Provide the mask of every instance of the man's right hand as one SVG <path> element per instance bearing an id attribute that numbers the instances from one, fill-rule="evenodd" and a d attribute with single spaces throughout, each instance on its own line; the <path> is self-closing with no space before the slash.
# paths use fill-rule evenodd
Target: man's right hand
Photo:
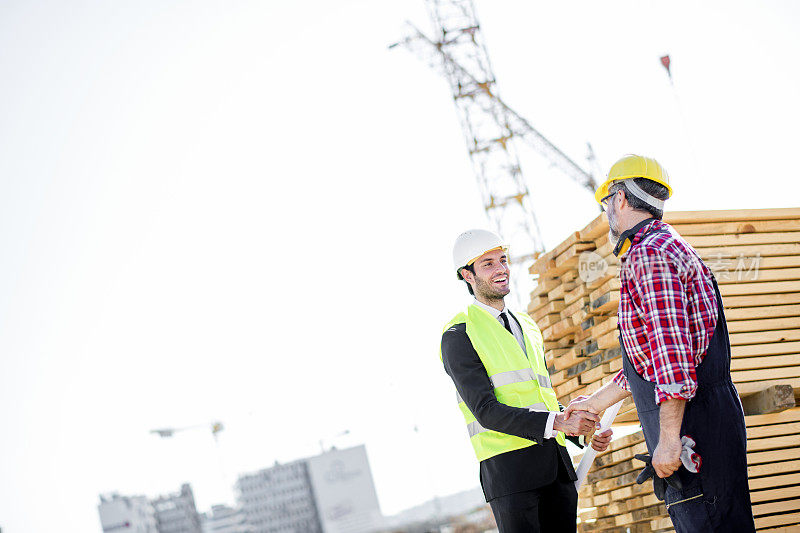
<path id="1" fill-rule="evenodd" d="M 585 411 L 574 411 L 568 419 L 567 412 L 562 413 L 558 413 L 555 418 L 553 425 L 553 429 L 564 433 L 569 436 L 586 435 L 591 435 L 595 430 L 599 428 L 599 415 Z"/>
<path id="2" fill-rule="evenodd" d="M 591 402 L 591 396 L 578 396 L 570 402 L 563 412 L 565 420 L 569 420 L 572 416 L 580 413 L 585 415 L 590 414 L 598 415 L 599 413 L 595 406 Z"/>

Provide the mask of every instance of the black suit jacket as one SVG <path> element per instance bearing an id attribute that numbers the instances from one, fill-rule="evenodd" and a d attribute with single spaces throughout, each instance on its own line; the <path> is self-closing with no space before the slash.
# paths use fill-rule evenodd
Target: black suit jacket
<path id="1" fill-rule="evenodd" d="M 531 440 L 538 444 L 514 451 L 503 453 L 480 462 L 480 481 L 487 501 L 508 494 L 536 489 L 556 481 L 560 463 L 570 480 L 577 479 L 567 450 L 556 442 L 555 438 L 544 439 L 544 431 L 548 416 L 546 412 L 532 412 L 525 408 L 512 407 L 498 401 L 485 368 L 466 333 L 466 325 L 462 323 L 453 326 L 444 332 L 441 343 L 441 351 L 445 370 L 452 379 L 458 392 L 479 423 L 485 428 Z"/>

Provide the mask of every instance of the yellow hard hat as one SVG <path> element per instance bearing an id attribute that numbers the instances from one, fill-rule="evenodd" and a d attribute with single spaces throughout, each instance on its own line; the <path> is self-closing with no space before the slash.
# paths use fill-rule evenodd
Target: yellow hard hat
<path id="1" fill-rule="evenodd" d="M 638 155 L 630 154 L 618 160 L 611 168 L 607 178 L 595 192 L 595 198 L 598 203 L 608 194 L 609 189 L 613 182 L 633 178 L 645 178 L 656 182 L 666 187 L 668 191 L 668 199 L 672 194 L 672 190 L 669 183 L 669 177 L 666 171 L 655 159 Z"/>

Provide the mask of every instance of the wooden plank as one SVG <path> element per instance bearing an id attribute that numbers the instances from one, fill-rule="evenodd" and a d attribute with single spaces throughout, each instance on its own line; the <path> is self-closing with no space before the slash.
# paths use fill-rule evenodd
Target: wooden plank
<path id="1" fill-rule="evenodd" d="M 609 265 L 605 273 L 596 279 L 592 281 L 587 283 L 587 287 L 593 290 L 601 286 L 605 283 L 611 279 L 618 277 L 619 271 L 619 266 Z"/>
<path id="2" fill-rule="evenodd" d="M 773 232 L 790 231 L 800 231 L 800 219 L 794 220 L 770 220 L 730 222 L 715 222 L 696 224 L 671 224 L 678 233 L 684 237 L 692 235 L 708 235 L 739 234 Z"/>
<path id="3" fill-rule="evenodd" d="M 605 374 L 604 368 L 602 366 L 598 366 L 590 370 L 585 371 L 579 375 L 579 380 L 581 384 L 587 384 L 592 383 L 597 380 L 603 377 Z"/>
<path id="4" fill-rule="evenodd" d="M 781 232 L 757 233 L 733 234 L 699 235 L 684 236 L 684 239 L 695 248 L 702 247 L 735 246 L 740 245 L 753 245 L 787 243 L 795 243 L 800 242 L 800 232 L 783 231 Z"/>
<path id="5" fill-rule="evenodd" d="M 791 461 L 773 462 L 771 463 L 748 467 L 748 478 L 754 478 L 766 476 L 773 476 L 781 474 L 800 472 L 800 460 L 793 460 Z"/>
<path id="6" fill-rule="evenodd" d="M 751 491 L 750 494 L 752 504 L 785 498 L 800 497 L 800 486 L 795 486 L 793 487 L 782 487 L 774 489 L 770 489 L 759 491 Z"/>
<path id="7" fill-rule="evenodd" d="M 737 357 L 731 359 L 731 371 L 758 369 L 773 368 L 789 366 L 800 366 L 800 353 L 791 354 L 759 357 L 749 357 L 745 358 Z"/>
<path id="8" fill-rule="evenodd" d="M 738 308 L 747 308 L 759 306 L 775 305 L 794 304 L 800 303 L 800 291 L 793 293 L 737 296 L 729 296 L 723 299 L 723 303 L 726 310 Z"/>
<path id="9" fill-rule="evenodd" d="M 557 287 L 561 284 L 560 280 L 547 277 L 540 277 L 536 286 L 531 293 L 531 297 L 542 295 L 551 291 Z M 553 299 L 548 299 L 549 301 Z"/>
<path id="10" fill-rule="evenodd" d="M 800 422 L 794 422 L 792 423 L 780 424 L 772 426 L 762 426 L 750 428 L 747 428 L 747 439 L 770 437 L 768 436 L 774 436 L 789 435 L 795 433 L 800 433 Z M 794 400 L 793 395 L 791 400 Z"/>
<path id="11" fill-rule="evenodd" d="M 790 525 L 774 527 L 764 528 L 758 529 L 759 533 L 800 533 L 800 524 L 796 524 L 794 525 Z M 800 520 L 797 521 L 800 522 Z"/>
<path id="12" fill-rule="evenodd" d="M 755 451 L 760 451 L 779 448 L 794 447 L 800 446 L 800 435 L 790 435 L 788 436 L 782 436 L 748 440 L 747 445 L 748 450 Z"/>
<path id="13" fill-rule="evenodd" d="M 580 328 L 580 326 L 573 323 L 571 318 L 564 318 L 550 328 L 547 329 L 551 330 L 550 332 L 550 339 L 559 339 L 568 334 Z"/>
<path id="14" fill-rule="evenodd" d="M 783 449 L 781 450 L 773 450 L 760 452 L 748 451 L 747 456 L 747 462 L 748 466 L 759 464 L 791 460 L 800 458 L 800 449 Z"/>
<path id="15" fill-rule="evenodd" d="M 800 292 L 800 281 L 794 280 L 795 281 L 771 282 L 751 282 L 719 285 L 720 292 L 723 297 L 743 295 L 764 294 L 789 293 Z"/>
<path id="16" fill-rule="evenodd" d="M 590 301 L 596 300 L 606 294 L 610 293 L 614 291 L 619 291 L 621 284 L 620 280 L 618 278 L 614 278 L 609 280 L 601 286 L 593 291 L 589 295 Z"/>
<path id="17" fill-rule="evenodd" d="M 643 468 L 640 462 L 632 460 L 628 460 L 612 466 L 591 471 L 587 476 L 587 483 L 593 483 L 599 480 L 617 476 L 628 473 L 632 471 L 639 471 Z"/>
<path id="18" fill-rule="evenodd" d="M 737 346 L 751 344 L 757 344 L 775 342 L 796 341 L 800 340 L 800 328 L 796 329 L 778 330 L 772 331 L 730 334 L 730 343 Z"/>
<path id="19" fill-rule="evenodd" d="M 597 338 L 597 344 L 600 349 L 606 349 L 613 348 L 619 346 L 618 334 L 615 328 L 614 330 L 607 333 Z"/>
<path id="20" fill-rule="evenodd" d="M 656 517 L 662 516 L 667 514 L 665 504 L 661 503 L 660 504 L 642 509 L 636 510 L 616 517 L 616 521 L 617 525 L 621 526 L 638 522 L 648 521 Z"/>
<path id="21" fill-rule="evenodd" d="M 796 408 L 776 413 L 761 415 L 746 416 L 746 423 L 748 427 L 776 424 L 780 424 L 788 422 L 800 421 L 800 407 L 796 407 Z"/>
<path id="22" fill-rule="evenodd" d="M 748 480 L 750 491 L 768 488 L 780 487 L 788 485 L 800 484 L 800 473 L 792 473 L 794 474 L 775 475 L 752 479 Z"/>
<path id="23" fill-rule="evenodd" d="M 575 270 L 570 270 L 561 275 L 559 278 L 562 283 L 566 283 L 574 281 L 579 277 L 579 273 Z"/>
<path id="24" fill-rule="evenodd" d="M 582 297 L 565 306 L 562 310 L 561 313 L 563 317 L 573 317 L 573 315 L 587 305 L 589 301 L 588 297 Z"/>
<path id="25" fill-rule="evenodd" d="M 800 367 L 784 367 L 782 368 L 770 368 L 754 370 L 737 371 L 731 372 L 731 376 L 735 384 L 758 381 L 775 380 L 783 378 L 790 378 L 800 376 Z"/>
<path id="26" fill-rule="evenodd" d="M 732 271 L 723 267 L 724 268 L 712 272 L 718 283 L 723 285 L 735 283 L 752 282 L 785 281 L 797 280 L 800 279 L 800 268 L 782 268 L 767 270 L 756 269 L 748 270 Z"/>
<path id="27" fill-rule="evenodd" d="M 548 255 L 551 255 L 554 259 L 568 250 L 572 246 L 581 240 L 579 231 L 576 231 L 571 233 L 563 240 L 557 245 L 554 248 Z"/>
<path id="28" fill-rule="evenodd" d="M 540 329 L 545 329 L 549 327 L 562 320 L 560 313 L 552 313 L 541 317 L 536 321 L 537 325 Z"/>
<path id="29" fill-rule="evenodd" d="M 792 244 L 772 244 L 716 247 L 697 247 L 695 249 L 704 261 L 712 261 L 719 258 L 734 257 L 752 258 L 757 257 L 794 256 L 800 254 L 800 243 Z"/>
<path id="30" fill-rule="evenodd" d="M 620 296 L 620 291 L 617 290 L 604 294 L 595 300 L 591 301 L 590 306 L 593 313 L 597 313 L 599 314 L 609 312 L 618 308 Z"/>
<path id="31" fill-rule="evenodd" d="M 672 523 L 670 517 L 666 517 L 662 518 L 656 519 L 650 522 L 650 527 L 653 531 L 657 530 L 666 529 L 672 528 Z"/>
<path id="32" fill-rule="evenodd" d="M 784 341 L 786 342 L 756 345 L 752 345 L 732 346 L 731 351 L 732 357 L 736 358 L 745 357 L 753 357 L 769 355 L 791 354 L 800 353 L 800 342 L 796 341 Z"/>
<path id="33" fill-rule="evenodd" d="M 762 389 L 766 386 L 777 384 L 787 384 L 792 386 L 795 390 L 800 389 L 800 378 L 795 377 L 789 378 L 785 378 L 761 381 L 760 382 L 740 383 L 734 383 L 735 386 L 741 397 L 742 396 L 756 392 Z"/>
<path id="34" fill-rule="evenodd" d="M 596 338 L 610 332 L 616 332 L 618 324 L 618 318 L 615 316 L 610 316 L 608 317 L 594 317 L 594 322 L 591 328 L 591 337 Z"/>
<path id="35" fill-rule="evenodd" d="M 690 211 L 677 211 L 665 212 L 663 220 L 670 224 L 695 223 L 720 222 L 748 222 L 762 220 L 775 220 L 800 219 L 800 208 L 770 208 L 768 209 L 744 209 L 722 210 Z"/>
<path id="36" fill-rule="evenodd" d="M 609 231 L 608 223 L 605 215 L 602 213 L 594 219 L 581 230 L 579 231 L 580 239 L 583 240 L 593 240 L 605 234 Z"/>
<path id="37" fill-rule="evenodd" d="M 782 525 L 791 525 L 800 523 L 800 512 L 797 513 L 781 514 L 763 517 L 755 517 L 755 523 L 757 530 L 761 531 L 765 528 Z"/>
<path id="38" fill-rule="evenodd" d="M 563 283 L 559 281 L 559 284 L 547 293 L 548 300 L 553 301 L 563 299 L 565 293 L 573 289 L 577 285 L 573 282 L 569 283 Z"/>
<path id="39" fill-rule="evenodd" d="M 760 319 L 767 318 L 794 317 L 800 317 L 800 304 L 794 304 L 792 305 L 770 305 L 758 307 L 727 309 L 725 311 L 725 317 L 729 324 L 734 321 Z"/>
<path id="40" fill-rule="evenodd" d="M 776 502 L 773 502 L 762 504 L 753 505 L 753 513 L 755 516 L 759 516 L 776 513 L 784 513 L 790 511 L 800 510 L 800 499 L 793 499 Z"/>
<path id="41" fill-rule="evenodd" d="M 765 271 L 778 268 L 791 268 L 800 266 L 800 256 L 776 256 L 772 257 L 760 257 L 758 264 L 759 271 Z"/>
<path id="42" fill-rule="evenodd" d="M 590 290 L 585 283 L 581 282 L 578 286 L 568 292 L 564 294 L 564 302 L 566 306 L 569 306 L 580 299 L 588 294 Z"/>
<path id="43" fill-rule="evenodd" d="M 586 251 L 590 251 L 595 249 L 595 246 L 593 242 L 579 242 L 572 245 L 564 252 L 556 257 L 555 258 L 555 267 L 548 269 L 547 273 L 560 275 L 572 268 L 577 268 L 579 262 L 580 254 Z"/>
<path id="44" fill-rule="evenodd" d="M 542 307 L 536 310 L 537 311 L 530 316 L 535 321 L 539 320 L 543 316 L 554 313 L 560 313 L 564 307 L 564 303 L 560 301 L 551 301 Z"/>

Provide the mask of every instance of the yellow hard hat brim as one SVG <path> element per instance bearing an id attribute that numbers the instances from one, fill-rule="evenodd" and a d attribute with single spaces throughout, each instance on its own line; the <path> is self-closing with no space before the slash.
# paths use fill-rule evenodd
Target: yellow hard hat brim
<path id="1" fill-rule="evenodd" d="M 607 195 L 611 185 L 613 182 L 632 178 L 643 177 L 636 175 L 627 175 L 625 176 L 618 176 L 607 180 L 599 186 L 595 193 L 595 198 L 598 203 Z M 668 191 L 668 198 L 672 197 L 672 189 L 668 182 L 660 178 L 652 177 L 645 178 L 654 181 L 666 187 Z"/>
<path id="2" fill-rule="evenodd" d="M 471 265 L 478 259 L 487 253 L 488 253 L 495 250 L 501 249 L 506 253 L 508 253 L 508 245 L 504 245 L 502 246 L 498 246 L 490 249 L 483 252 L 479 255 L 471 259 L 466 265 L 466 266 L 470 266 Z"/>
<path id="3" fill-rule="evenodd" d="M 461 274 L 461 269 L 465 267 L 471 266 L 474 262 L 482 256 L 489 252 L 496 250 L 501 249 L 508 255 L 509 247 L 507 244 L 502 246 L 498 246 L 485 251 L 468 261 L 467 264 L 459 268 L 456 273 L 459 280 L 462 280 L 463 278 Z"/>

